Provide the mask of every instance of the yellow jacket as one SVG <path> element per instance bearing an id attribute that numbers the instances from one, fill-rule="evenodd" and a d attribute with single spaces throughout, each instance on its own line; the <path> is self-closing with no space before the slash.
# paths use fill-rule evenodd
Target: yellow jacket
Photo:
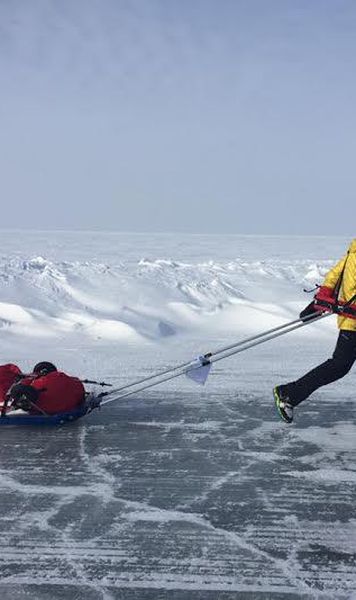
<path id="1" fill-rule="evenodd" d="M 340 303 L 347 302 L 356 294 L 356 238 L 351 243 L 347 253 L 327 274 L 320 290 L 322 295 L 324 290 L 331 295 L 334 291 L 342 273 L 342 279 L 338 298 Z M 338 327 L 345 330 L 356 331 L 356 318 L 350 318 L 340 315 L 338 317 Z M 352 303 L 353 309 L 356 305 L 356 298 Z"/>

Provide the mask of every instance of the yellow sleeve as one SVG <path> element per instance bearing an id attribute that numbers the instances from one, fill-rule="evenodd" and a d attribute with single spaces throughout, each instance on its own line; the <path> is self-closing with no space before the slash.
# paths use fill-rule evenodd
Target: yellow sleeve
<path id="1" fill-rule="evenodd" d="M 348 253 L 328 272 L 326 276 L 322 285 L 323 286 L 334 289 L 340 276 L 345 265 L 346 261 L 348 257 Z"/>

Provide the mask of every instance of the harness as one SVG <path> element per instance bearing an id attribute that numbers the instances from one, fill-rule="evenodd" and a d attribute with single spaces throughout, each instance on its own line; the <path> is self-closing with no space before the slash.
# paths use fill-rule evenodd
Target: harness
<path id="1" fill-rule="evenodd" d="M 328 311 L 340 315 L 356 319 L 356 305 L 353 305 L 356 299 L 356 293 L 346 302 L 340 301 L 340 292 L 347 263 L 349 256 L 349 252 L 348 250 L 342 270 L 334 288 L 332 295 L 332 300 L 330 301 L 320 298 L 315 297 L 315 303 L 316 305 L 324 308 Z"/>

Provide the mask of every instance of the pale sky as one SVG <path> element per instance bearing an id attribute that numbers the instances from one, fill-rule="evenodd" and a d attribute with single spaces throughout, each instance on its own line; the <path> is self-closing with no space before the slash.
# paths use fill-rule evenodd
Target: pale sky
<path id="1" fill-rule="evenodd" d="M 131 231 L 165 231 L 234 233 L 356 235 L 356 2 L 352 0 L 0 0 L 0 182 L 1 228 L 96 229 Z"/>

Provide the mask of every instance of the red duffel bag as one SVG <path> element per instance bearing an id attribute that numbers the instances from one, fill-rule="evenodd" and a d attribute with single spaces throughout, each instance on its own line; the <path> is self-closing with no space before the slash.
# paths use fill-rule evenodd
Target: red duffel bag
<path id="1" fill-rule="evenodd" d="M 29 385 L 38 392 L 38 396 L 35 402 L 30 406 L 29 414 L 40 414 L 38 413 L 54 414 L 73 411 L 83 403 L 85 398 L 85 390 L 83 385 L 79 379 L 68 375 L 62 372 L 57 371 L 35 378 L 27 377 L 21 381 L 22 385 Z"/>
<path id="2" fill-rule="evenodd" d="M 12 385 L 19 380 L 22 373 L 20 369 L 14 364 L 8 363 L 10 364 L 0 365 L 0 404 L 4 403 L 6 395 Z"/>

